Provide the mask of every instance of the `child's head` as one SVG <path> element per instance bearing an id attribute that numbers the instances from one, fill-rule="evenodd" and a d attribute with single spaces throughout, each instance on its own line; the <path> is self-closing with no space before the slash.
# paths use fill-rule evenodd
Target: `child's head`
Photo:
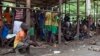
<path id="1" fill-rule="evenodd" d="M 29 28 L 27 24 L 26 23 L 22 23 L 21 25 L 21 29 L 25 31 L 23 32 L 26 32 L 26 34 Z"/>

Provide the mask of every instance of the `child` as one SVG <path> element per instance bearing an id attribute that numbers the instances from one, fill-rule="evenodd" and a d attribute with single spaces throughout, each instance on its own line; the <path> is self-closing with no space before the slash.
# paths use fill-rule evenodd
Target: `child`
<path id="1" fill-rule="evenodd" d="M 30 46 L 28 34 L 27 33 L 28 29 L 28 25 L 24 23 L 21 24 L 21 29 L 17 34 L 15 38 L 14 43 L 13 49 L 12 49 L 5 53 L 1 54 L 2 55 L 8 54 L 11 53 L 15 53 L 16 48 L 20 53 L 25 53 L 30 54 L 30 51 L 29 46 Z"/>
<path id="2" fill-rule="evenodd" d="M 34 28 L 32 24 L 28 31 L 30 38 L 30 40 L 33 41 L 29 44 L 36 46 L 38 45 L 36 42 L 34 35 Z"/>
<path id="3" fill-rule="evenodd" d="M 56 42 L 58 31 L 58 24 L 59 18 L 57 13 L 53 13 L 52 16 L 52 25 L 51 29 L 52 33 L 52 41 L 55 45 L 56 43 Z"/>
<path id="4" fill-rule="evenodd" d="M 26 37 L 27 36 L 27 31 L 28 31 L 28 25 L 24 23 L 21 24 L 21 30 L 17 34 L 14 41 L 14 51 L 15 49 L 19 49 L 20 50 L 21 47 L 25 46 L 23 45 L 24 44 L 23 41 Z M 29 46 L 26 47 L 26 51 L 27 51 L 27 53 L 29 53 L 29 50 L 28 49 L 29 49 Z M 19 48 L 20 47 L 20 48 Z"/>
<path id="5" fill-rule="evenodd" d="M 35 41 L 34 36 L 34 28 L 31 24 L 31 26 L 28 31 L 29 35 L 30 35 L 30 39 L 33 41 Z"/>
<path id="6" fill-rule="evenodd" d="M 45 17 L 46 17 L 45 20 L 45 29 L 46 35 L 46 39 L 49 44 L 51 44 L 51 35 L 52 31 L 51 33 L 52 20 L 52 13 L 50 12 L 46 12 Z"/>

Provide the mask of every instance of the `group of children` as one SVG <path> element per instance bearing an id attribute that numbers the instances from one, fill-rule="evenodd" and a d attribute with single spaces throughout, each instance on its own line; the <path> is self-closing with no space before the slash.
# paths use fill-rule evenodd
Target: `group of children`
<path id="1" fill-rule="evenodd" d="M 31 25 L 29 28 L 28 25 L 26 23 L 22 23 L 20 27 L 21 27 L 21 29 L 16 35 L 14 39 L 13 48 L 13 52 L 17 49 L 19 49 L 19 51 L 23 49 L 23 47 L 25 51 L 26 49 L 27 53 L 29 53 L 29 46 L 32 45 L 36 44 L 38 46 L 37 42 L 36 41 L 36 35 L 35 37 L 36 33 L 35 24 L 31 24 Z M 59 23 L 59 19 L 60 19 L 58 15 L 58 13 L 46 12 L 45 15 L 45 20 L 39 23 L 40 25 L 40 30 L 42 30 L 42 33 L 43 31 L 46 33 L 43 33 L 45 35 L 44 38 L 47 42 L 47 43 L 51 44 L 52 42 L 53 44 L 57 42 L 58 29 Z M 64 37 L 67 41 L 68 40 L 71 38 L 71 33 L 68 37 L 67 33 L 70 31 L 71 31 L 70 17 L 67 15 L 65 15 L 64 22 L 64 24 L 63 24 L 66 29 L 62 31 L 66 32 L 62 34 L 65 34 Z M 6 23 L 8 24 L 4 24 L 3 28 L 4 26 L 4 30 L 5 28 L 7 32 L 9 28 L 10 23 L 11 25 L 11 20 L 9 19 L 5 19 L 7 20 Z M 11 16 L 9 15 L 7 13 L 5 14 L 4 15 L 4 16 L 8 15 L 7 17 Z M 2 25 L 1 21 L 3 20 L 0 20 L 0 27 Z M 5 37 L 8 33 L 5 35 L 1 37 Z M 82 28 L 83 32 L 84 31 L 86 30 Z M 82 26 L 85 25 L 84 22 Z M 91 23 L 92 25 L 92 22 L 88 22 Z M 90 24 L 89 27 L 91 27 Z M 1 35 L 3 33 L 2 31 Z M 93 20 L 88 20 L 91 21 Z M 41 16 L 40 18 L 42 18 Z M 73 35 L 72 37 L 74 37 Z M 38 33 L 39 35 L 39 32 Z"/>
<path id="2" fill-rule="evenodd" d="M 15 48 L 23 47 L 24 46 L 26 50 L 29 50 L 29 46 L 32 44 L 33 46 L 34 44 L 39 45 L 36 43 L 35 34 L 35 30 L 33 25 L 30 26 L 30 28 L 28 28 L 28 25 L 24 23 L 21 24 L 21 29 L 16 35 L 14 42 L 13 50 L 17 49 Z M 58 22 L 59 18 L 56 13 L 54 14 L 53 15 L 53 16 L 50 14 L 52 13 L 48 12 L 46 17 L 45 26 L 46 32 L 45 30 L 46 34 L 45 33 L 46 37 L 45 37 L 47 41 L 47 42 L 51 43 L 55 43 L 58 31 Z M 51 17 L 54 17 L 52 19 L 51 18 Z M 51 20 L 51 21 L 50 22 L 50 20 Z M 27 43 L 26 44 L 26 42 L 27 42 Z M 26 46 L 25 47 L 25 45 L 26 45 Z M 29 52 L 28 51 L 28 53 L 29 53 Z"/>
<path id="3" fill-rule="evenodd" d="M 47 12 L 46 15 L 45 23 L 45 27 L 46 31 L 45 30 L 46 34 L 46 38 L 48 39 L 46 39 L 48 43 L 54 43 L 58 40 L 55 39 L 57 39 L 58 31 L 59 19 L 59 17 L 57 13 L 55 13 Z"/>
<path id="4" fill-rule="evenodd" d="M 40 30 L 44 31 L 43 35 L 44 33 L 44 39 L 49 43 L 55 43 L 56 41 L 57 36 L 58 32 L 58 30 L 59 18 L 58 13 L 46 12 L 45 14 L 45 18 L 44 16 L 45 20 L 41 23 L 38 24 L 40 24 L 41 28 L 40 26 L 41 29 Z M 24 23 L 22 23 L 21 28 L 21 29 L 16 35 L 14 39 L 15 39 L 14 42 L 14 49 L 16 49 L 17 45 L 21 46 L 19 45 L 22 40 L 27 36 L 25 35 L 29 35 L 30 39 L 31 40 L 32 40 L 34 46 L 34 44 L 38 45 L 36 42 L 36 36 L 37 38 L 36 33 L 35 22 L 33 22 L 30 27 L 31 28 L 27 28 L 28 26 Z M 2 36 L 0 38 L 2 38 L 6 39 L 6 37 L 9 33 L 10 30 L 13 30 L 9 27 L 13 25 L 12 23 L 11 16 L 9 11 L 9 7 L 8 9 L 7 7 L 3 15 L 3 19 L 1 20 L 0 21 L 0 26 L 4 28 L 1 29 L 5 29 L 0 31 Z M 43 18 L 41 14 L 39 19 L 41 19 L 40 22 L 42 19 L 40 18 Z M 37 32 L 38 34 L 40 33 L 38 32 Z M 37 21 L 39 22 L 39 20 Z"/>

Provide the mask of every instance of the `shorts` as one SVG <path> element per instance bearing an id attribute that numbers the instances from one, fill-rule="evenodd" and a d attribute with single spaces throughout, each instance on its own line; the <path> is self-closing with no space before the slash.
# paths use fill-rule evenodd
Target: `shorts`
<path id="1" fill-rule="evenodd" d="M 52 26 L 52 30 L 51 28 L 52 34 L 57 34 L 58 32 L 58 27 L 56 26 Z"/>
<path id="2" fill-rule="evenodd" d="M 51 31 L 51 27 L 53 26 L 50 25 L 45 25 L 46 32 L 47 31 Z"/>

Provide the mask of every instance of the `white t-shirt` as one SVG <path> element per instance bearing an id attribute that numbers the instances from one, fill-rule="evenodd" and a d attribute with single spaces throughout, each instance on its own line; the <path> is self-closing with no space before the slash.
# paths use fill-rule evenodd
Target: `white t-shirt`
<path id="1" fill-rule="evenodd" d="M 20 27 L 23 22 L 19 21 L 14 21 L 13 33 L 14 34 L 16 34 L 20 31 L 21 27 Z"/>

